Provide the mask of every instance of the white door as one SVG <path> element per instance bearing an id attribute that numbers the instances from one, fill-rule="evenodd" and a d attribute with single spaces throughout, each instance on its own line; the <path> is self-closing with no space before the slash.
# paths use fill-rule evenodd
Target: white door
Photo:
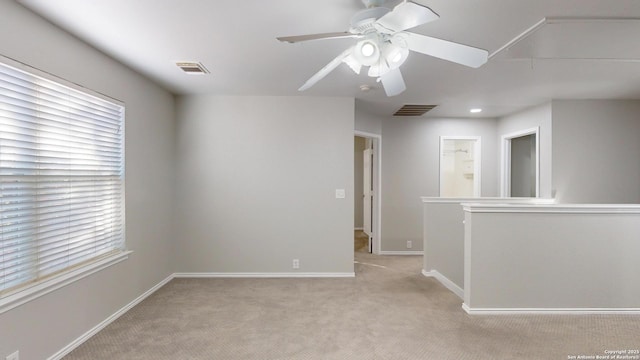
<path id="1" fill-rule="evenodd" d="M 363 151 L 363 212 L 364 210 L 363 219 L 363 230 L 371 239 L 372 233 L 372 199 L 373 195 L 372 182 L 372 161 L 373 149 L 367 149 Z"/>

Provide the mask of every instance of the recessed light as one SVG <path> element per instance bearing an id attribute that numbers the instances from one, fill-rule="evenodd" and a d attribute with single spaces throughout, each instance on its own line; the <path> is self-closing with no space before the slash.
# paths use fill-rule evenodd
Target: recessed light
<path id="1" fill-rule="evenodd" d="M 478 113 L 482 112 L 482 109 L 480 108 L 473 108 L 469 110 L 471 114 L 472 113 Z"/>

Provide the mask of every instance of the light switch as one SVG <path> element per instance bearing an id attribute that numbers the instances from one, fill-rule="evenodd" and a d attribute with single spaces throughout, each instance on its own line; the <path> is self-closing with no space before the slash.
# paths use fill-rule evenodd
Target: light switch
<path id="1" fill-rule="evenodd" d="M 336 199 L 342 199 L 346 198 L 346 196 L 345 189 L 336 189 L 335 194 Z"/>

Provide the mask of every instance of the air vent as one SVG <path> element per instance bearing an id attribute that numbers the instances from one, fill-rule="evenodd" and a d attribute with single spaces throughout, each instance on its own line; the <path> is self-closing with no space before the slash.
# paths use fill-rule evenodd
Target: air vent
<path id="1" fill-rule="evenodd" d="M 395 112 L 392 116 L 420 116 L 431 110 L 438 105 L 405 105 Z"/>
<path id="2" fill-rule="evenodd" d="M 178 62 L 175 64 L 185 72 L 185 73 L 198 75 L 199 74 L 209 74 L 209 72 L 201 63 L 197 62 Z"/>

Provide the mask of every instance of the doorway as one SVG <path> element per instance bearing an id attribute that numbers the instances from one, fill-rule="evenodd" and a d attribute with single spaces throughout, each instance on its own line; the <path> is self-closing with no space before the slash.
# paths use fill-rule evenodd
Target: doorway
<path id="1" fill-rule="evenodd" d="M 354 250 L 370 253 L 379 254 L 380 250 L 380 174 L 380 153 L 381 139 L 380 135 L 356 131 L 354 138 L 354 222 L 355 226 L 354 239 Z"/>
<path id="2" fill-rule="evenodd" d="M 538 134 L 539 128 L 535 128 L 529 129 L 509 134 L 502 137 L 502 152 L 503 156 L 502 169 L 502 180 L 501 195 L 505 197 L 539 197 L 539 138 Z"/>
<path id="3" fill-rule="evenodd" d="M 440 164 L 439 168 L 440 174 L 440 197 L 460 198 L 481 197 L 481 148 L 480 137 L 472 137 L 440 136 Z"/>

